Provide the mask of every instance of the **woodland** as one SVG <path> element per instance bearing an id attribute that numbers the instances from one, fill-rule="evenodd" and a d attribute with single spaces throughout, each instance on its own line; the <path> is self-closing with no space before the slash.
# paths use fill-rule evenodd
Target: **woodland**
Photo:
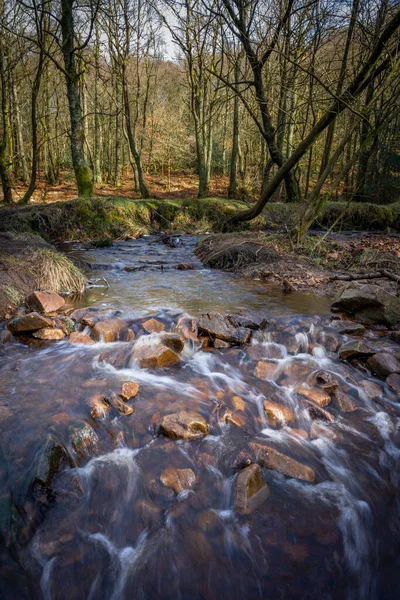
<path id="1" fill-rule="evenodd" d="M 302 239 L 327 200 L 388 204 L 398 199 L 400 162 L 399 61 L 399 38 L 400 12 L 398 3 L 387 0 L 320 1 L 288 0 L 190 0 L 179 2 L 162 0 L 0 0 L 0 63 L 1 97 L 0 172 L 4 204 L 29 204 L 39 183 L 49 188 L 67 182 L 75 184 L 78 196 L 92 197 L 103 183 L 114 186 L 116 196 L 123 180 L 131 176 L 131 197 L 154 198 L 153 175 L 160 176 L 167 191 L 178 174 L 190 174 L 197 181 L 197 198 L 212 196 L 212 180 L 221 176 L 227 198 L 245 200 L 250 205 L 232 216 L 237 224 L 257 217 L 267 203 L 279 201 L 297 204 L 300 211 L 295 233 Z"/>

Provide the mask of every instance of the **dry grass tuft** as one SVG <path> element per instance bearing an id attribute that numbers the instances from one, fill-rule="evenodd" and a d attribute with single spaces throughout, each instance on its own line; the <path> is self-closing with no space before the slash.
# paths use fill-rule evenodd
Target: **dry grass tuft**
<path id="1" fill-rule="evenodd" d="M 82 293 L 84 289 L 86 281 L 85 277 L 78 267 L 71 262 L 66 256 L 54 250 L 48 249 L 40 249 L 36 251 L 33 263 L 32 272 L 36 279 L 39 289 L 45 289 L 60 292 Z"/>

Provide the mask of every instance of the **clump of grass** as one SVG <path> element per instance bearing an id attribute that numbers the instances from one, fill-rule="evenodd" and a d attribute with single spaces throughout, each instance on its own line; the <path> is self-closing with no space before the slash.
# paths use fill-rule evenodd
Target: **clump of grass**
<path id="1" fill-rule="evenodd" d="M 20 293 L 14 286 L 10 285 L 6 285 L 2 286 L 3 290 L 12 303 L 13 305 L 17 306 L 22 302 L 23 298 L 23 294 Z"/>
<path id="2" fill-rule="evenodd" d="M 86 282 L 86 278 L 79 268 L 75 265 L 64 255 L 54 250 L 48 249 L 37 249 L 33 262 L 32 272 L 37 282 L 39 289 L 43 289 L 61 292 L 82 293 Z"/>

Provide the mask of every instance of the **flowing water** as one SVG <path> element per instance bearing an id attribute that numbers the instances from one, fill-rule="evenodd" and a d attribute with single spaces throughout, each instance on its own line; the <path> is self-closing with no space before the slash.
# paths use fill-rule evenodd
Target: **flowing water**
<path id="1" fill-rule="evenodd" d="M 104 359 L 105 354 L 125 353 L 141 341 L 75 346 L 66 341 L 34 344 L 13 341 L 2 346 L 0 355 L 1 547 L 0 588 L 1 598 L 149 600 L 252 599 L 260 598 L 351 599 L 399 598 L 400 586 L 397 569 L 400 558 L 400 470 L 399 399 L 386 385 L 327 351 L 324 341 L 330 330 L 328 300 L 304 293 L 283 294 L 281 289 L 226 273 L 204 270 L 191 251 L 196 240 L 186 236 L 175 240 L 175 249 L 152 238 L 117 243 L 113 248 L 101 250 L 68 249 L 92 264 L 91 288 L 75 305 L 95 307 L 98 315 L 119 314 L 138 334 L 144 316 L 157 316 L 170 330 L 182 312 L 195 316 L 211 310 L 267 318 L 267 329 L 254 335 L 252 345 L 275 358 L 276 371 L 270 379 L 259 379 L 253 374 L 257 363 L 245 348 L 203 349 L 188 340 L 178 366 L 155 370 L 139 369 L 135 363 L 118 369 Z M 315 470 L 315 484 L 288 477 L 274 470 L 262 469 L 269 489 L 246 515 L 235 509 L 235 492 L 238 473 L 251 460 L 249 443 L 267 444 Z M 322 369 L 334 375 L 358 409 L 344 413 L 334 401 L 327 408 L 335 421 L 319 424 L 318 434 L 309 436 L 313 421 L 293 388 Z M 201 440 L 174 441 L 158 433 L 157 425 L 164 415 L 187 409 L 203 415 L 211 427 L 208 435 Z M 49 490 L 33 491 L 32 484 L 49 433 L 67 447 L 70 457 L 54 476 Z M 118 390 L 126 381 L 139 382 L 139 394 L 129 403 L 135 412 L 128 417 L 113 409 L 102 419 L 91 418 L 90 399 Z M 195 481 L 191 488 L 177 493 L 160 481 L 160 475 L 168 468 L 193 470 Z M 294 413 L 291 427 L 278 427 L 264 414 L 263 401 L 276 397 Z M 90 435 L 83 447 L 71 446 L 71 432 L 87 426 Z M 400 349 L 376 332 L 368 340 L 396 352 Z M 238 404 L 242 427 L 225 421 L 226 411 L 237 414 Z M 158 334 L 151 334 L 145 343 L 157 343 Z M 176 264 L 191 265 L 194 269 L 176 270 Z M 380 387 L 368 394 L 367 383 Z"/>

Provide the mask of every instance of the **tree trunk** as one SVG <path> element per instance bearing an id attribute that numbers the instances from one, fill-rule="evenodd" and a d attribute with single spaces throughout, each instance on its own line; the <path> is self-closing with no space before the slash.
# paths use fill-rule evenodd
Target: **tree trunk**
<path id="1" fill-rule="evenodd" d="M 7 61 L 4 52 L 4 40 L 0 35 L 0 69 L 1 91 L 1 107 L 2 129 L 3 129 L 2 136 L 0 140 L 0 175 L 3 192 L 3 202 L 8 205 L 13 204 L 12 190 L 9 172 L 8 140 L 9 136 L 9 120 L 8 116 L 9 106 Z"/>
<path id="2" fill-rule="evenodd" d="M 239 144 L 239 97 L 237 93 L 234 98 L 233 115 L 232 147 L 230 170 L 230 176 L 228 192 L 228 199 L 235 199 L 237 194 L 237 168 Z M 235 64 L 235 87 L 238 87 L 240 75 L 240 63 L 238 58 Z"/>
<path id="3" fill-rule="evenodd" d="M 81 104 L 81 100 L 79 90 L 79 81 L 80 77 L 76 67 L 74 40 L 73 0 L 61 0 L 61 16 L 62 46 L 65 70 L 65 76 L 67 88 L 67 94 L 71 126 L 71 150 L 72 160 L 79 196 L 91 197 L 94 195 L 93 180 L 91 170 L 85 158 L 85 135 Z"/>

